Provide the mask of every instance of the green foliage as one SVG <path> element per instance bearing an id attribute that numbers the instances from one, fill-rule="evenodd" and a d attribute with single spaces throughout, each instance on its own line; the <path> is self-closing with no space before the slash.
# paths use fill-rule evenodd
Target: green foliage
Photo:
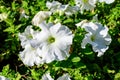
<path id="1" fill-rule="evenodd" d="M 21 76 L 17 71 L 15 74 L 15 71 L 10 69 L 9 65 L 7 65 L 3 67 L 2 72 L 2 74 L 0 71 L 0 75 L 2 75 L 6 77 L 10 77 L 8 78 L 14 80 L 18 80 L 22 77 Z"/>

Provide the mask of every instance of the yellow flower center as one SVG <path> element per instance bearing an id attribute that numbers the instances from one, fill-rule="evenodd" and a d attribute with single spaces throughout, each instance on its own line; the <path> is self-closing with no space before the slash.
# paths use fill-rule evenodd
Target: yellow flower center
<path id="1" fill-rule="evenodd" d="M 55 42 L 55 38 L 51 36 L 48 38 L 48 43 L 52 43 Z"/>
<path id="2" fill-rule="evenodd" d="M 28 35 L 27 37 L 28 39 L 32 39 L 34 37 L 32 35 Z"/>
<path id="3" fill-rule="evenodd" d="M 95 39 L 95 37 L 93 36 L 91 36 L 91 41 L 94 41 Z"/>
<path id="4" fill-rule="evenodd" d="M 81 0 L 84 2 L 82 3 L 87 3 L 89 1 L 87 0 Z"/>

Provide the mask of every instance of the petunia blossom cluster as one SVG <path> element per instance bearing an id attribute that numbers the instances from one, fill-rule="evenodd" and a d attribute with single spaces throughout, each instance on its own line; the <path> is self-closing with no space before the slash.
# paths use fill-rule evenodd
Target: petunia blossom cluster
<path id="1" fill-rule="evenodd" d="M 30 66 L 38 65 L 46 63 L 50 63 L 54 61 L 59 61 L 66 60 L 70 55 L 70 50 L 71 46 L 73 43 L 73 39 L 75 35 L 69 27 L 70 26 L 63 25 L 59 22 L 54 22 L 49 21 L 50 17 L 56 13 L 56 12 L 60 14 L 59 16 L 64 16 L 67 18 L 72 15 L 77 13 L 79 11 L 83 13 L 84 11 L 85 10 L 90 11 L 88 10 L 92 10 L 96 7 L 96 3 L 99 2 L 105 2 L 108 4 L 109 4 L 115 1 L 113 0 L 109 0 L 111 1 L 105 0 L 75 0 L 75 6 L 71 6 L 68 4 L 63 4 L 57 1 L 49 2 L 48 0 L 46 3 L 46 7 L 47 7 L 49 11 L 40 11 L 33 17 L 32 22 L 31 20 L 32 25 L 28 25 L 25 29 L 24 32 L 18 34 L 18 36 L 20 40 L 23 51 L 20 51 L 20 52 L 19 56 L 25 65 Z M 79 23 L 75 25 L 78 27 L 84 28 L 84 29 L 87 33 L 85 34 L 83 39 L 81 45 L 82 48 L 86 48 L 86 45 L 89 44 L 91 45 L 94 52 L 99 54 L 96 55 L 99 57 L 101 56 L 107 51 L 112 40 L 110 35 L 109 34 L 109 30 L 107 26 L 103 26 L 101 23 L 97 22 L 89 22 L 86 20 L 84 20 Z M 54 80 L 50 75 L 50 73 L 47 73 L 42 76 L 42 80 Z M 64 74 L 64 75 L 58 78 L 57 80 L 71 80 L 69 75 L 68 74 Z M 95 15 L 93 19 L 97 21 L 99 21 L 97 17 L 99 15 Z M 36 30 L 33 28 L 38 28 L 41 30 Z M 73 27 L 75 27 L 74 25 Z M 63 15 L 64 14 L 66 15 Z"/>
<path id="2" fill-rule="evenodd" d="M 46 19 L 47 19 L 53 14 L 56 12 L 63 13 L 70 16 L 71 15 L 75 13 L 79 10 L 78 7 L 79 6 L 83 11 L 84 9 L 89 10 L 94 9 L 97 0 L 75 0 L 76 4 L 76 6 L 72 6 L 63 4 L 57 1 L 50 2 L 48 1 L 47 0 L 46 5 L 50 11 L 40 11 L 33 17 L 32 21 L 32 25 L 30 25 L 26 27 L 24 32 L 23 33 L 19 33 L 19 38 L 21 42 L 21 45 L 24 50 L 22 51 L 20 51 L 20 58 L 23 62 L 25 65 L 32 66 L 47 63 L 49 63 L 56 60 L 57 61 L 59 61 L 64 60 L 70 56 L 69 52 L 73 41 L 74 35 L 70 29 L 69 30 L 68 26 L 62 25 L 61 23 L 57 23 L 47 22 Z M 108 49 L 112 39 L 108 33 L 108 28 L 99 23 L 88 22 L 85 20 L 77 24 L 77 26 L 80 26 L 85 29 L 87 33 L 82 41 L 81 46 L 83 48 L 85 48 L 86 44 L 88 43 L 92 45 L 92 48 L 94 52 L 98 52 L 98 57 L 102 56 L 106 51 Z M 114 2 L 114 0 L 110 0 L 109 2 L 106 0 L 99 0 L 99 2 L 103 2 L 110 3 Z M 33 25 L 40 28 L 41 30 L 41 31 L 33 29 Z"/>

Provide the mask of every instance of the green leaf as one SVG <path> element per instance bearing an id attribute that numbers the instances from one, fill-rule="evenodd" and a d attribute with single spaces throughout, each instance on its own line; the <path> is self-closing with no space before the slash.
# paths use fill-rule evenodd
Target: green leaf
<path id="1" fill-rule="evenodd" d="M 72 60 L 72 62 L 79 62 L 81 60 L 80 57 L 74 57 Z"/>
<path id="2" fill-rule="evenodd" d="M 14 33 L 14 26 L 10 27 L 9 27 L 2 31 L 7 32 Z"/>
<path id="3" fill-rule="evenodd" d="M 15 2 L 12 2 L 12 9 L 15 10 Z"/>
<path id="4" fill-rule="evenodd" d="M 93 52 L 87 52 L 84 54 L 89 55 L 93 54 Z"/>
<path id="5" fill-rule="evenodd" d="M 118 74 L 115 74 L 114 80 L 120 80 L 120 73 L 116 73 Z"/>
<path id="6" fill-rule="evenodd" d="M 28 3 L 26 1 L 22 1 L 22 7 L 24 8 L 28 8 Z"/>
<path id="7" fill-rule="evenodd" d="M 8 75 L 8 74 L 10 70 L 9 69 L 9 65 L 7 65 L 3 67 L 2 72 L 3 75 Z"/>
<path id="8" fill-rule="evenodd" d="M 22 25 L 23 24 L 18 24 L 20 25 L 15 26 L 15 31 L 17 31 Z"/>
<path id="9" fill-rule="evenodd" d="M 64 22 L 64 24 L 69 23 L 73 23 L 73 19 L 69 19 L 71 18 L 64 20 L 63 24 Z"/>
<path id="10" fill-rule="evenodd" d="M 31 74 L 33 78 L 33 79 L 37 80 L 38 79 L 39 73 L 37 73 L 35 69 L 33 69 L 31 70 Z"/>
<path id="11" fill-rule="evenodd" d="M 13 25 L 13 20 L 10 19 L 6 19 L 5 21 L 11 28 Z"/>
<path id="12" fill-rule="evenodd" d="M 17 76 L 15 80 L 20 80 L 21 76 L 18 72 L 17 75 Z"/>

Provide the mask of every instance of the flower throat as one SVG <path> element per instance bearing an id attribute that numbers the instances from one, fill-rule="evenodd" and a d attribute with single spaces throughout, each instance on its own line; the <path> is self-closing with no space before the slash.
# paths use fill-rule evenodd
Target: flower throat
<path id="1" fill-rule="evenodd" d="M 55 38 L 51 36 L 48 38 L 48 43 L 52 43 L 55 42 Z"/>

